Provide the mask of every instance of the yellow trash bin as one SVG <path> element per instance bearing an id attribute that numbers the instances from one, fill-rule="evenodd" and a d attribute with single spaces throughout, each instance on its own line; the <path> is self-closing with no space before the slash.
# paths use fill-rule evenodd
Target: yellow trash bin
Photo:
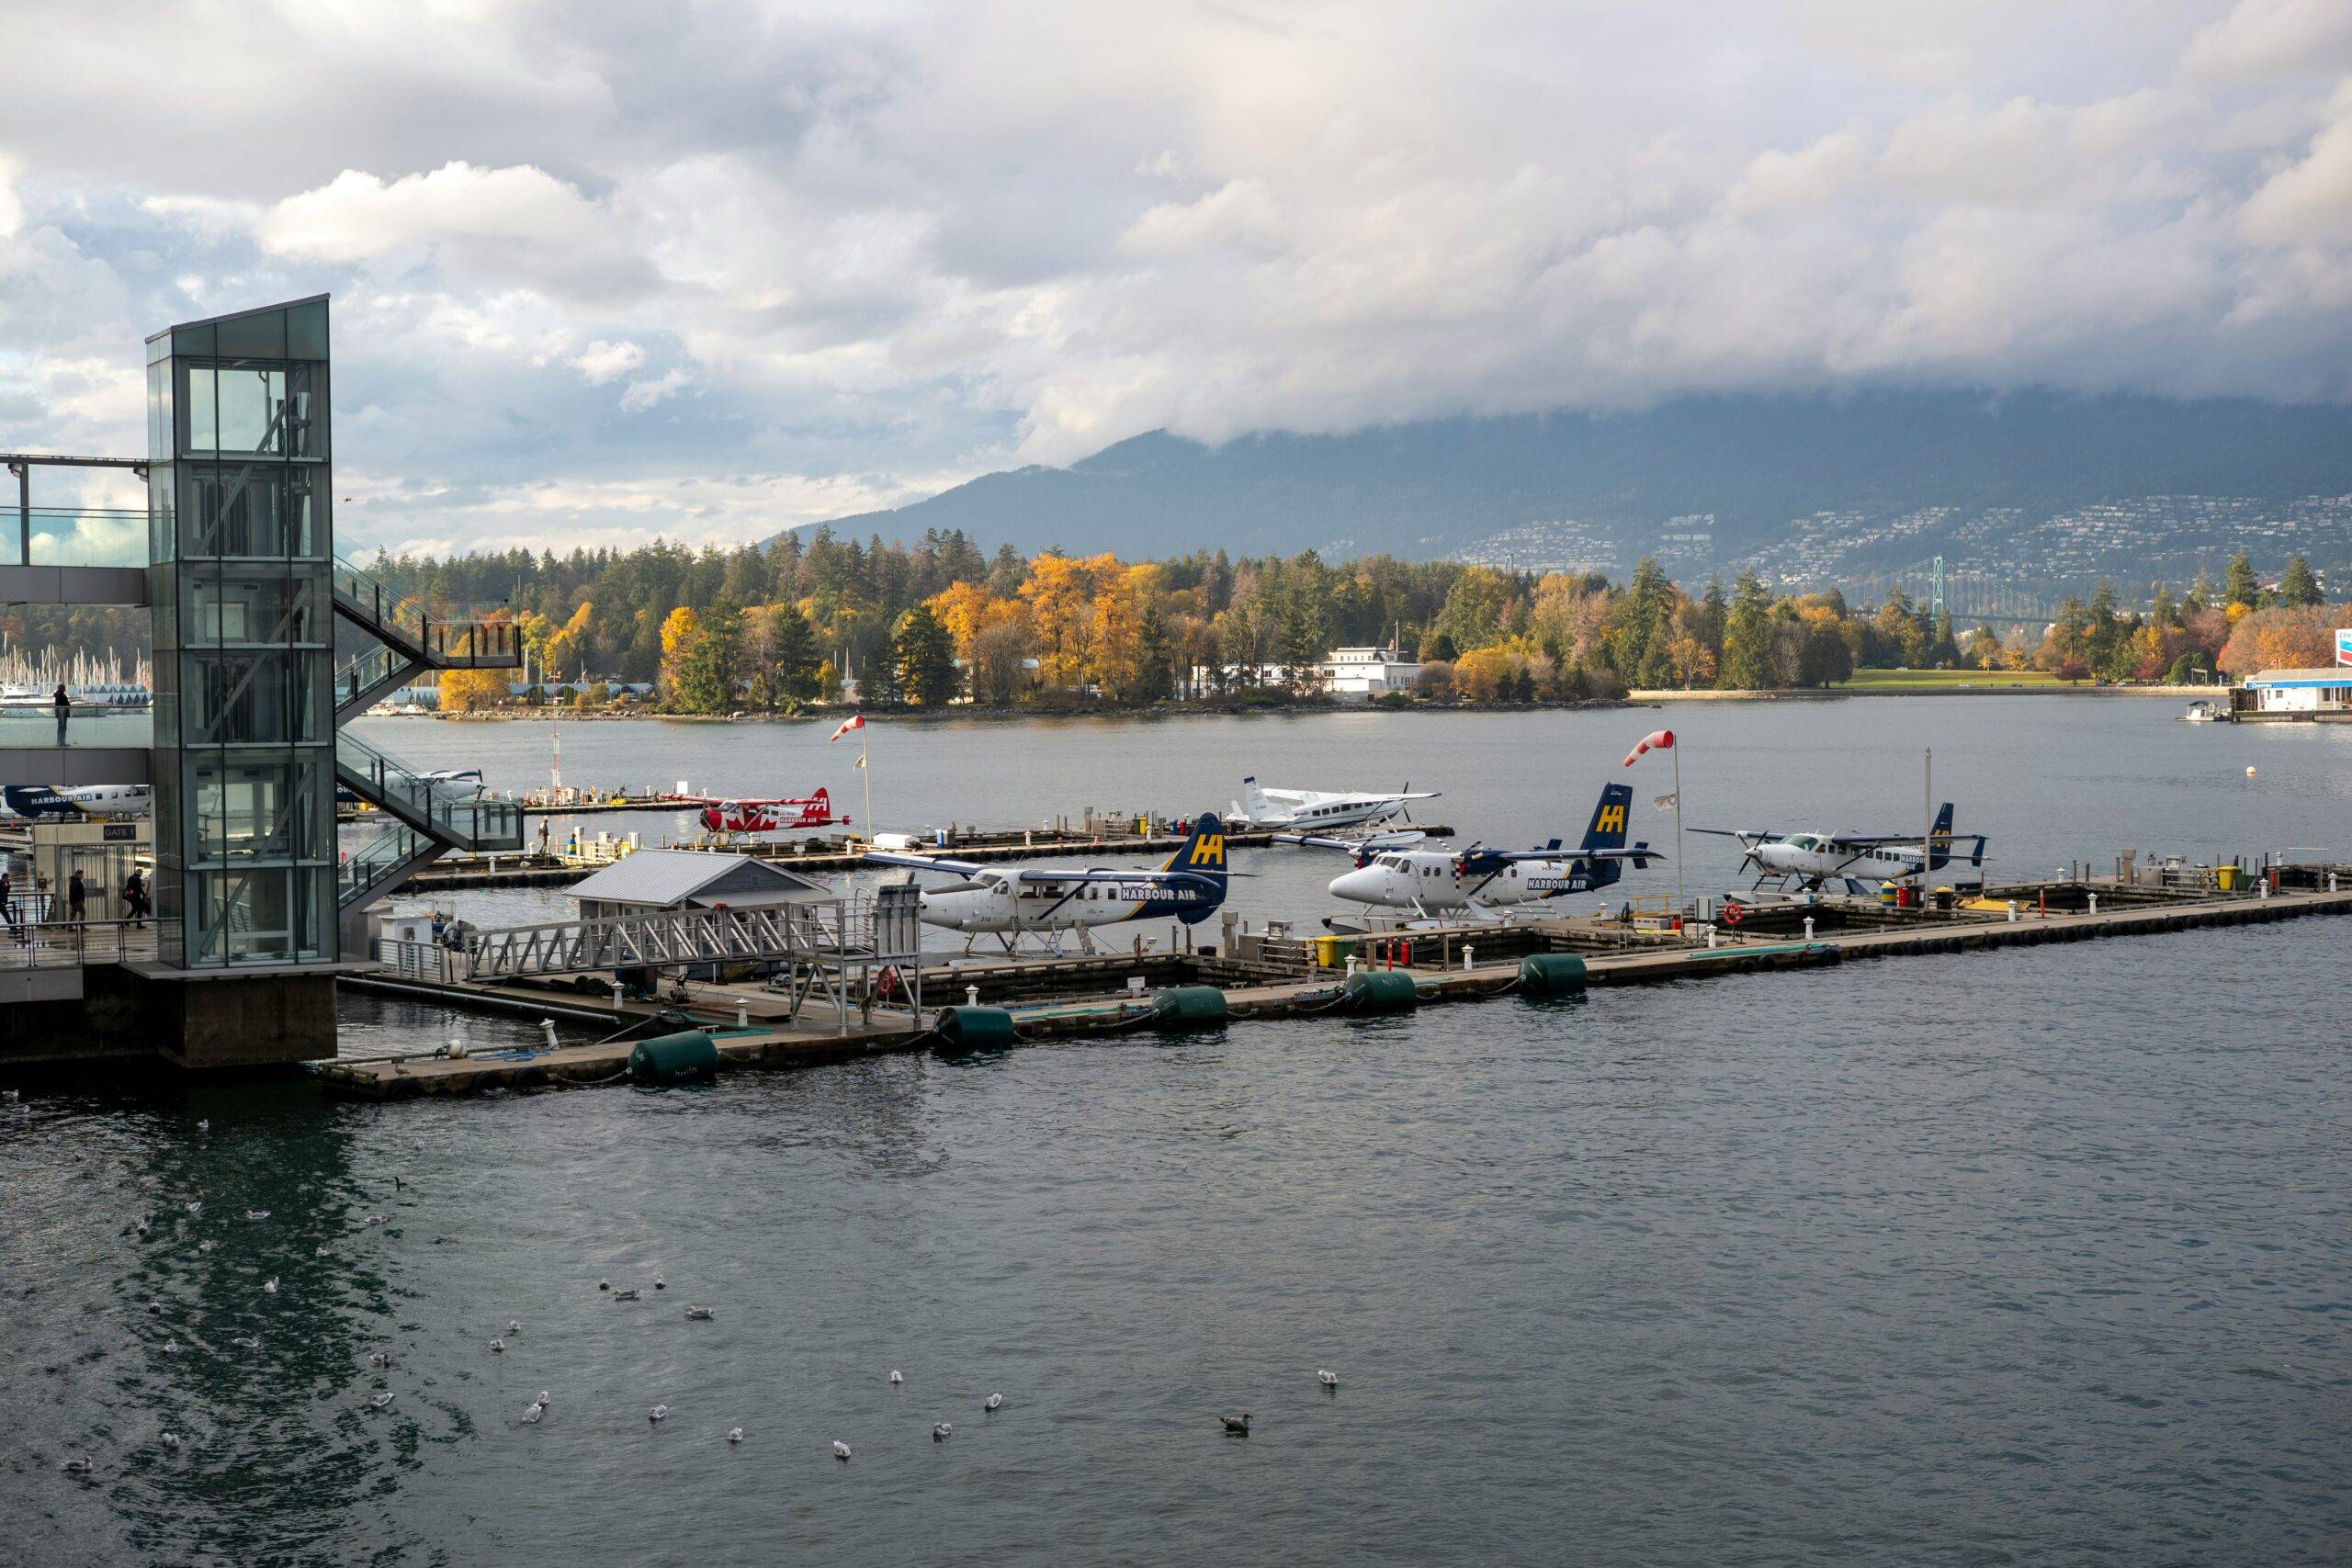
<path id="1" fill-rule="evenodd" d="M 2217 885 L 2220 890 L 2226 892 L 2234 891 L 2237 885 L 2238 868 L 2233 864 L 2222 864 L 2215 868 Z"/>

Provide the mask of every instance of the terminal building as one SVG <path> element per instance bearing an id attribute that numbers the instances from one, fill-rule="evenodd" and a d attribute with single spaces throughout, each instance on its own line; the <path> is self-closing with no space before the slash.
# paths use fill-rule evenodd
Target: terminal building
<path id="1" fill-rule="evenodd" d="M 448 789 L 347 732 L 347 722 L 429 669 L 516 667 L 514 628 L 497 621 L 436 620 L 418 599 L 335 553 L 329 300 L 322 296 L 170 327 L 147 340 L 148 453 L 142 458 L 6 454 L 18 504 L 0 543 L 0 604 L 141 606 L 151 624 L 155 691 L 153 710 L 0 714 L 0 781 L 55 785 L 152 784 L 153 918 L 141 928 L 44 929 L 0 960 L 1 1047 L 17 1059 L 37 1039 L 59 1060 L 150 1051 L 187 1067 L 261 1066 L 334 1054 L 334 976 L 365 945 L 368 911 L 418 867 L 447 851 L 521 848 L 520 807 Z M 146 484 L 145 517 L 36 504 L 36 483 L 91 468 L 133 470 Z M 346 845 L 339 840 L 334 800 L 339 784 L 381 808 L 380 825 Z"/>

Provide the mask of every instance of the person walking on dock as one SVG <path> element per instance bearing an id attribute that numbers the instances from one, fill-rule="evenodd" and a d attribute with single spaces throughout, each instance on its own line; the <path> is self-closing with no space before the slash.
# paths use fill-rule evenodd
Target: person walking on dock
<path id="1" fill-rule="evenodd" d="M 61 748 L 66 743 L 68 725 L 72 703 L 66 685 L 62 681 L 55 688 L 52 699 L 56 723 L 56 742 Z"/>
<path id="2" fill-rule="evenodd" d="M 85 918 L 86 888 L 85 874 L 79 868 L 73 872 L 68 887 L 68 902 L 69 922 L 77 925 L 83 923 Z"/>
<path id="3" fill-rule="evenodd" d="M 145 920 L 152 906 L 150 893 L 142 872 L 134 866 L 124 884 L 122 897 L 131 926 L 135 929 L 144 929 Z"/>

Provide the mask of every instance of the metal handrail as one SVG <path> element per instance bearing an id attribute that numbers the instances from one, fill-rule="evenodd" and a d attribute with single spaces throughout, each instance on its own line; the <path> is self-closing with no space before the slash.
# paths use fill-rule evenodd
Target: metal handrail
<path id="1" fill-rule="evenodd" d="M 9 919 L 0 931 L 0 969 L 71 968 L 86 966 L 95 949 L 103 962 L 118 962 L 137 951 L 151 958 L 155 953 L 155 919 L 136 921 L 125 919 L 33 919 L 28 906 L 39 900 L 53 918 L 59 902 L 53 893 L 12 897 L 7 903 Z M 140 940 L 127 940 L 127 933 L 135 933 Z"/>
<path id="2" fill-rule="evenodd" d="M 336 767 L 361 781 L 353 787 L 438 840 L 468 848 L 520 847 L 522 809 L 516 802 L 490 799 L 430 780 L 345 730 L 336 733 Z"/>
<path id="3" fill-rule="evenodd" d="M 339 554 L 333 559 L 333 590 L 337 600 L 350 605 L 368 626 L 384 630 L 423 649 L 428 659 L 437 664 L 458 660 L 511 668 L 519 659 L 517 633 L 512 621 L 470 618 L 436 620 L 424 611 L 420 594 L 381 581 Z"/>

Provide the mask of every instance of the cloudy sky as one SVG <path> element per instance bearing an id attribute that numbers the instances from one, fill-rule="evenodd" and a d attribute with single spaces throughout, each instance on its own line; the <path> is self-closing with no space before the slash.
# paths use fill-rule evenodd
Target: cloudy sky
<path id="1" fill-rule="evenodd" d="M 1320 0 L 541 4 L 525 0 L 17 0 L 8 12 L 9 92 L 0 98 L 0 446 L 118 453 L 143 450 L 141 340 L 164 323 L 324 290 L 334 295 L 340 532 L 345 542 L 427 547 L 732 539 L 913 498 L 990 468 L 1071 459 L 1159 425 L 1213 441 L 1247 429 L 1328 431 L 1446 413 L 1634 405 L 1686 390 L 1934 383 L 2352 400 L 2352 5 L 2344 0 L 1692 0 L 1633 3 Z"/>

